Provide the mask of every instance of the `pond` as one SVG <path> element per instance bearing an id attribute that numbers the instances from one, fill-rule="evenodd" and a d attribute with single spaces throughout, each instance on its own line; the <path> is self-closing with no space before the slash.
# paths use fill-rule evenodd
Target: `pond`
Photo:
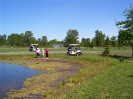
<path id="1" fill-rule="evenodd" d="M 35 75 L 39 74 L 39 71 L 38 71 L 31 69 L 28 68 L 24 66 L 19 65 L 9 64 L 2 62 L 0 62 L 0 99 L 5 98 L 6 96 L 6 92 L 10 91 L 12 89 L 17 90 L 22 88 L 22 85 L 24 81 L 25 80 L 30 77 Z"/>

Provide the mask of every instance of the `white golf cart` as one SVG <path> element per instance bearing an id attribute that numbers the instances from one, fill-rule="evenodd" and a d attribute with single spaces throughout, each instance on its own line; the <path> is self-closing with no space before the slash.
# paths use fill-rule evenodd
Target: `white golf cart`
<path id="1" fill-rule="evenodd" d="M 67 55 L 72 56 L 78 56 L 82 55 L 82 51 L 80 49 L 80 45 L 78 44 L 69 44 L 68 47 L 67 51 Z"/>
<path id="2" fill-rule="evenodd" d="M 36 51 L 36 49 L 38 46 L 38 44 L 31 44 L 29 48 L 29 51 L 33 52 L 31 51 Z M 35 48 L 35 46 L 36 46 L 36 47 Z"/>

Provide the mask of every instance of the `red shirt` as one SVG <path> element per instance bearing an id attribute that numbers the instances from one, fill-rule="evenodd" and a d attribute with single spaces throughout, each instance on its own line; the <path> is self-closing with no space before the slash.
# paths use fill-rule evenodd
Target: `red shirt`
<path id="1" fill-rule="evenodd" d="M 48 49 L 45 49 L 45 53 L 48 53 L 49 52 Z"/>

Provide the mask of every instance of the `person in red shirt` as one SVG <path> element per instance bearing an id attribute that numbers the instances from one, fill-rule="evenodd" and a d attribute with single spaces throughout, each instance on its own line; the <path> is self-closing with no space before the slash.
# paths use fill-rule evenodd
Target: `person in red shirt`
<path id="1" fill-rule="evenodd" d="M 49 51 L 46 47 L 45 52 L 45 56 L 46 54 L 45 58 L 47 59 L 48 57 Z"/>

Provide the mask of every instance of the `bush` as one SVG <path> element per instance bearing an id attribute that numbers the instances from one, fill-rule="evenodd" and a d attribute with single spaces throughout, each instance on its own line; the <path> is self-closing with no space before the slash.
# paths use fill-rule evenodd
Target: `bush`
<path id="1" fill-rule="evenodd" d="M 104 56 L 108 56 L 110 54 L 110 50 L 109 47 L 105 47 L 105 50 L 102 52 Z"/>

